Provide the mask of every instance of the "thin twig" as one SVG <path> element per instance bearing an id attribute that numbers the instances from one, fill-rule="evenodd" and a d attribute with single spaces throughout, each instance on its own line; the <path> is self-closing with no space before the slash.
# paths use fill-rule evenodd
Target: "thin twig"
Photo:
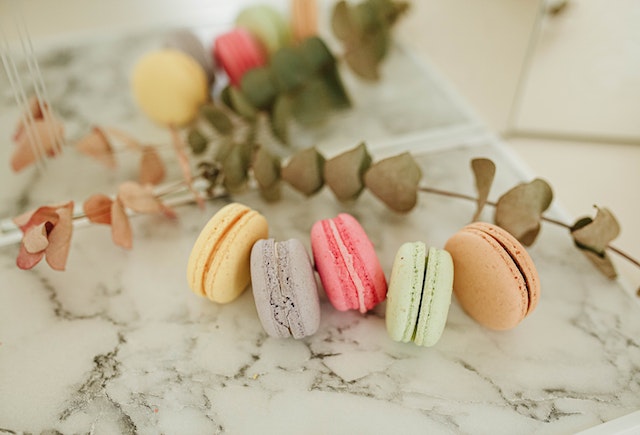
<path id="1" fill-rule="evenodd" d="M 425 186 L 421 186 L 417 189 L 422 192 L 461 199 L 476 202 L 479 200 L 473 196 L 434 188 Z M 605 247 L 620 256 L 636 266 L 640 269 L 640 262 L 629 254 L 610 244 Z M 559 226 L 564 228 L 570 230 L 571 226 L 564 222 L 545 216 L 541 216 L 542 220 Z M 496 207 L 498 203 L 491 201 L 486 201 L 485 204 Z"/>

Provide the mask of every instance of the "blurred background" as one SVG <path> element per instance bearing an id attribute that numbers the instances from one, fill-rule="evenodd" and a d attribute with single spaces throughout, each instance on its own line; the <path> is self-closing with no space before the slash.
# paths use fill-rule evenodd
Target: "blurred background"
<path id="1" fill-rule="evenodd" d="M 536 175 L 546 179 L 553 186 L 557 199 L 572 218 L 593 213 L 593 204 L 610 208 L 618 218 L 623 231 L 615 245 L 640 257 L 640 54 L 640 0 L 553 0 L 413 0 L 410 13 L 398 25 L 397 37 L 419 57 L 425 59 L 446 77 L 492 131 L 499 133 L 514 152 L 521 157 Z M 19 0 L 35 46 L 86 36 L 140 30 L 148 27 L 221 25 L 232 22 L 238 9 L 251 1 L 173 0 L 113 0 L 109 2 L 78 0 Z M 623 275 L 637 285 L 640 281 L 640 271 L 623 262 L 617 261 Z M 0 16 L 5 21 L 18 1 L 0 0 Z M 265 1 L 286 6 L 287 1 Z"/>

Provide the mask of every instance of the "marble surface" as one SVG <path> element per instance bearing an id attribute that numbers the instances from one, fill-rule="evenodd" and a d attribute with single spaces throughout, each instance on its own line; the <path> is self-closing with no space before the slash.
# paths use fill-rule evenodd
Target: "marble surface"
<path id="1" fill-rule="evenodd" d="M 126 252 L 112 245 L 108 228 L 95 226 L 75 231 L 66 273 L 56 273 L 41 265 L 28 273 L 15 268 L 16 245 L 0 248 L 0 433 L 340 433 L 573 433 L 640 409 L 640 308 L 619 283 L 603 279 L 574 247 L 563 229 L 547 225 L 530 251 L 540 273 L 542 293 L 538 309 L 515 330 L 495 333 L 476 325 L 453 300 L 443 339 L 432 349 L 392 342 L 385 333 L 383 304 L 369 314 L 336 312 L 321 294 L 322 316 L 318 333 L 300 341 L 269 338 L 260 327 L 250 290 L 230 305 L 216 305 L 189 292 L 184 271 L 191 247 L 205 221 L 229 199 L 208 203 L 204 212 L 194 207 L 181 208 L 179 221 L 144 215 L 133 219 L 134 249 Z M 338 118 L 317 133 L 328 151 L 335 150 L 331 133 L 348 142 L 371 138 L 375 159 L 409 149 L 423 168 L 425 185 L 472 194 L 474 188 L 468 160 L 479 155 L 493 158 L 498 168 L 492 198 L 528 176 L 491 135 L 447 136 L 447 124 L 461 127 L 474 122 L 450 95 L 436 82 L 439 92 L 443 123 L 435 122 L 428 112 L 390 115 L 395 105 L 362 103 L 405 94 L 406 104 L 428 104 L 417 94 L 357 88 L 355 111 L 348 116 L 367 122 L 344 132 Z M 309 230 L 314 221 L 346 211 L 357 217 L 371 237 L 388 277 L 396 249 L 405 241 L 420 240 L 439 247 L 473 215 L 473 204 L 455 199 L 423 194 L 416 209 L 405 216 L 392 213 L 367 192 L 353 204 L 339 204 L 326 189 L 309 200 L 287 188 L 282 202 L 267 205 L 253 191 L 232 198 L 260 210 L 270 222 L 270 234 L 278 239 L 297 237 L 309 248 Z M 125 92 L 114 92 L 126 85 L 126 68 L 137 52 L 154 44 L 153 38 L 141 37 L 126 41 L 109 41 L 96 52 L 85 46 L 65 48 L 51 60 L 48 86 L 55 106 L 60 102 L 72 136 L 93 122 L 113 123 L 151 141 L 167 142 L 166 133 L 149 124 L 135 110 Z M 2 214 L 10 214 L 64 194 L 78 198 L 132 175 L 125 159 L 116 174 L 104 173 L 70 149 L 41 175 L 32 171 L 14 176 L 3 171 Z M 408 58 L 398 50 L 387 68 L 395 68 Z M 0 111 L 3 127 L 11 119 L 10 110 Z M 0 88 L 3 107 L 10 105 L 6 88 Z M 56 80 L 68 85 L 59 89 Z M 406 68 L 419 68 L 409 61 Z M 491 219 L 490 209 L 482 218 Z"/>

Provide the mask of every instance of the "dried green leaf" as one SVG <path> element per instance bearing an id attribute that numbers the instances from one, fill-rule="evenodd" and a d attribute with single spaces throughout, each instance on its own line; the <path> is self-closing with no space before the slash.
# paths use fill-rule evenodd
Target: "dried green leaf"
<path id="1" fill-rule="evenodd" d="M 223 172 L 224 175 L 223 182 L 224 187 L 231 193 L 236 193 L 243 190 L 248 180 L 248 163 L 241 146 L 235 144 L 231 149 L 222 162 Z"/>
<path id="2" fill-rule="evenodd" d="M 351 102 L 338 71 L 337 67 L 334 65 L 328 68 L 322 75 L 322 79 L 324 83 L 331 106 L 335 109 L 343 109 L 351 107 Z"/>
<path id="3" fill-rule="evenodd" d="M 417 204 L 417 198 L 418 184 L 422 176 L 421 170 L 410 153 L 406 152 L 399 155 L 382 160 L 372 165 L 367 171 L 364 176 L 365 185 L 371 192 L 385 203 L 391 209 L 398 212 L 408 212 Z"/>
<path id="4" fill-rule="evenodd" d="M 218 108 L 213 105 L 206 105 L 202 107 L 201 112 L 202 115 L 217 132 L 223 135 L 229 135 L 233 130 L 233 126 L 231 121 L 228 115 L 222 110 Z"/>
<path id="5" fill-rule="evenodd" d="M 289 122 L 291 118 L 293 102 L 291 97 L 285 94 L 281 94 L 276 100 L 273 107 L 270 119 L 270 123 L 273 135 L 285 144 L 290 144 L 289 135 Z"/>
<path id="6" fill-rule="evenodd" d="M 335 58 L 322 39 L 316 36 L 307 38 L 301 42 L 298 48 L 300 55 L 309 67 L 311 72 L 316 73 L 335 65 Z"/>
<path id="7" fill-rule="evenodd" d="M 312 195 L 321 189 L 323 185 L 323 169 L 325 161 L 324 157 L 313 147 L 298 152 L 292 156 L 287 165 L 283 167 L 281 171 L 282 179 L 299 191 L 308 196 Z"/>
<path id="8" fill-rule="evenodd" d="M 610 279 L 616 278 L 617 272 L 606 251 L 608 244 L 618 236 L 620 231 L 620 227 L 615 217 L 608 209 L 596 207 L 597 211 L 595 219 L 588 217 L 582 218 L 575 222 L 570 231 L 576 245 L 598 269 L 602 273 Z"/>
<path id="9" fill-rule="evenodd" d="M 292 113 L 296 120 L 302 125 L 306 127 L 316 126 L 322 124 L 327 118 L 329 114 L 331 106 L 331 99 L 326 85 L 319 79 L 313 79 L 293 97 L 292 106 Z"/>
<path id="10" fill-rule="evenodd" d="M 242 76 L 241 83 L 241 90 L 251 105 L 259 109 L 265 109 L 271 106 L 278 93 L 278 90 L 273 76 L 270 70 L 266 66 L 249 70 Z"/>
<path id="11" fill-rule="evenodd" d="M 257 116 L 257 111 L 255 107 L 251 105 L 251 104 L 241 90 L 231 85 L 228 89 L 228 95 L 231 104 L 231 108 L 238 114 L 244 118 L 251 121 L 255 120 Z"/>
<path id="12" fill-rule="evenodd" d="M 333 8 L 331 20 L 331 24 L 334 35 L 339 39 L 344 40 L 350 39 L 353 32 L 349 7 L 346 1 L 340 0 Z"/>
<path id="13" fill-rule="evenodd" d="M 262 196 L 268 201 L 275 201 L 280 199 L 280 160 L 267 151 L 264 147 L 260 147 L 257 151 L 255 155 L 252 167 L 254 176 L 258 184 Z"/>
<path id="14" fill-rule="evenodd" d="M 348 48 L 344 58 L 347 64 L 353 72 L 363 79 L 374 81 L 379 79 L 378 62 L 379 64 L 378 51 L 375 45 L 371 44 L 363 44 Z"/>
<path id="15" fill-rule="evenodd" d="M 364 188 L 363 178 L 364 174 L 371 164 L 371 157 L 367 150 L 365 143 L 363 142 L 354 148 L 326 161 L 324 168 L 324 176 L 325 182 L 334 193 L 339 201 L 346 201 L 356 199 Z"/>
<path id="16" fill-rule="evenodd" d="M 477 206 L 476 211 L 471 221 L 476 221 L 479 217 L 487 200 L 494 177 L 496 168 L 494 162 L 486 158 L 474 158 L 471 162 L 472 169 L 474 174 L 476 190 L 478 195 Z"/>
<path id="17" fill-rule="evenodd" d="M 298 50 L 291 47 L 283 47 L 274 54 L 270 61 L 270 67 L 280 90 L 285 92 L 289 92 L 304 85 L 312 74 L 312 70 L 302 54 Z"/>
<path id="18" fill-rule="evenodd" d="M 198 129 L 194 128 L 189 131 L 187 139 L 189 146 L 194 154 L 198 155 L 203 153 L 206 149 L 208 145 L 208 140 Z"/>
<path id="19" fill-rule="evenodd" d="M 548 208 L 551 203 L 553 196 L 552 190 L 548 183 L 541 179 L 534 179 L 532 182 L 519 184 L 501 196 L 497 203 L 494 219 L 497 225 L 508 231 L 522 243 L 526 246 L 531 245 L 535 240 L 539 232 L 542 213 Z"/>
<path id="20" fill-rule="evenodd" d="M 608 244 L 618 236 L 620 232 L 620 227 L 614 215 L 606 208 L 602 208 L 596 207 L 597 212 L 594 220 L 588 217 L 579 219 L 571 228 L 571 234 L 577 244 L 598 254 L 603 254 Z"/>

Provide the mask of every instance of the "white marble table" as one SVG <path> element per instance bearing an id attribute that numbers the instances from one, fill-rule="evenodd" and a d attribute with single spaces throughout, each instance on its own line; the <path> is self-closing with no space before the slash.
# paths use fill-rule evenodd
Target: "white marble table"
<path id="1" fill-rule="evenodd" d="M 17 245 L 0 248 L 0 434 L 12 433 L 308 433 L 573 433 L 640 409 L 640 308 L 619 283 L 603 279 L 575 248 L 563 229 L 547 225 L 530 252 L 540 271 L 542 295 L 537 311 L 512 332 L 491 332 L 475 324 L 453 300 L 446 330 L 436 347 L 428 349 L 390 341 L 384 329 L 384 304 L 368 315 L 336 312 L 322 295 L 322 323 L 316 335 L 299 341 L 268 338 L 260 326 L 250 291 L 231 304 L 218 306 L 189 292 L 185 277 L 187 256 L 201 227 L 226 201 L 209 202 L 203 212 L 195 207 L 181 208 L 178 222 L 151 216 L 134 218 L 134 249 L 128 252 L 113 246 L 105 226 L 76 230 L 66 273 L 56 273 L 41 265 L 26 273 L 14 267 Z M 445 85 L 397 48 L 385 70 L 386 81 L 373 88 L 346 79 L 357 107 L 309 135 L 328 154 L 367 138 L 377 159 L 406 149 L 414 153 L 424 171 L 425 185 L 473 194 L 469 160 L 477 156 L 492 157 L 499 167 L 492 197 L 531 175 L 489 134 L 485 132 Z M 167 144 L 168 134 L 147 122 L 131 104 L 126 75 L 139 54 L 158 44 L 158 34 L 78 44 L 48 51 L 40 58 L 54 106 L 66 120 L 70 137 L 75 137 L 92 123 L 115 125 L 149 141 Z M 473 204 L 450 198 L 423 195 L 416 210 L 403 217 L 390 212 L 368 193 L 348 207 L 335 201 L 327 190 L 308 200 L 288 189 L 282 202 L 268 205 L 253 192 L 233 197 L 261 211 L 269 219 L 271 235 L 279 239 L 298 237 L 309 247 L 308 233 L 314 221 L 346 210 L 359 218 L 372 239 L 387 275 L 397 248 L 405 241 L 420 240 L 439 247 L 473 215 Z M 120 155 L 121 169 L 112 174 L 70 150 L 52 162 L 44 176 L 30 170 L 16 176 L 3 169 L 0 209 L 4 217 L 49 201 L 83 198 L 132 175 L 132 166 Z M 5 82 L 0 82 L 0 124 L 4 137 L 15 116 Z M 419 75 L 423 80 L 392 80 Z M 6 162 L 7 144 L 0 156 Z M 490 209 L 482 218 L 491 219 Z"/>

